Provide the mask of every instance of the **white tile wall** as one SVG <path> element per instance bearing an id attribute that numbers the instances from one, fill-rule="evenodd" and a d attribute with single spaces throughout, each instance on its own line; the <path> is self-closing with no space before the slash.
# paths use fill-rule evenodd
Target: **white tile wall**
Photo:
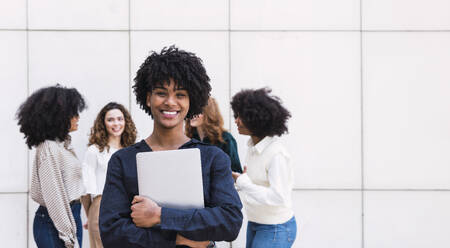
<path id="1" fill-rule="evenodd" d="M 297 223 L 297 238 L 294 247 L 299 248 L 315 247 L 316 248 L 328 248 L 332 247 L 341 248 L 357 248 L 361 247 L 361 220 L 362 216 L 361 203 L 361 193 L 358 191 L 294 191 L 293 195 L 294 203 L 293 201 Z"/>
<path id="2" fill-rule="evenodd" d="M 0 211 L 5 214 L 2 217 L 2 225 L 0 225 L 0 237 L 2 241 L 2 247 L 26 247 L 27 239 L 27 229 L 23 227 L 27 226 L 27 193 L 21 193 L 19 194 L 0 194 Z"/>
<path id="3" fill-rule="evenodd" d="M 118 0 L 97 0 L 93 1 L 87 0 L 67 0 L 63 1 L 53 0 L 28 0 L 29 12 L 29 29 L 76 29 L 99 30 L 113 30 L 128 29 L 128 1 Z"/>
<path id="4" fill-rule="evenodd" d="M 302 32 L 298 33 L 286 32 L 232 33 L 231 46 L 232 95 L 244 88 L 259 88 L 267 85 L 272 88 L 274 94 L 280 96 L 292 115 L 289 125 L 290 132 L 284 140 L 292 155 L 297 187 L 318 188 L 360 188 L 360 180 L 360 91 L 359 34 L 349 32 Z M 238 135 L 233 123 L 233 134 L 238 137 L 238 142 L 241 159 L 245 158 L 246 142 L 248 138 Z"/>
<path id="5" fill-rule="evenodd" d="M 443 248 L 450 247 L 450 237 L 447 232 L 450 228 L 450 197 L 450 192 L 393 192 L 376 191 L 365 193 L 364 201 L 365 209 L 365 248 L 395 248 L 400 247 L 417 248 L 430 247 Z"/>
<path id="6" fill-rule="evenodd" d="M 26 50 L 26 33 L 22 31 L 0 31 L 0 82 L 3 86 L 3 90 L 0 91 L 0 98 L 2 102 L 0 105 L 0 136 L 5 141 L 0 143 L 0 157 L 3 158 L 0 167 L 3 171 L 0 174 L 0 192 L 27 192 L 27 148 L 24 141 L 23 134 L 19 132 L 19 128 L 15 116 L 19 106 L 25 99 L 27 95 L 27 73 Z"/>
<path id="7" fill-rule="evenodd" d="M 450 33 L 369 33 L 364 35 L 364 123 L 365 187 L 370 188 L 410 188 L 421 189 L 450 188 L 450 140 L 450 116 L 447 112 L 450 108 L 450 72 L 447 65 L 450 64 Z"/>
<path id="8" fill-rule="evenodd" d="M 74 87 L 84 96 L 89 108 L 80 114 L 79 130 L 72 135 L 75 149 L 81 158 L 86 148 L 89 131 L 93 124 L 95 117 L 103 106 L 110 101 L 116 101 L 127 106 L 129 102 L 129 66 L 128 38 L 126 32 L 39 32 L 30 32 L 30 88 L 32 92 L 41 87 L 60 83 L 65 86 Z"/>
<path id="9" fill-rule="evenodd" d="M 208 1 L 210 0 L 193 0 L 189 1 L 177 0 L 153 1 L 141 0 L 134 0 L 130 2 L 131 13 L 132 13 L 130 21 L 132 29 L 171 30 L 199 29 L 200 30 L 226 30 L 228 27 L 228 1 L 224 0 Z"/>
<path id="10" fill-rule="evenodd" d="M 449 30 L 450 26 L 450 16 L 447 11 L 450 9 L 450 2 L 447 0 L 397 0 L 393 1 L 389 0 L 363 0 L 362 5 L 363 29 L 374 30 L 445 30 Z"/>
<path id="11" fill-rule="evenodd" d="M 26 0 L 0 0 L 0 28 L 7 29 L 26 29 Z"/>
<path id="12" fill-rule="evenodd" d="M 361 242 L 362 223 L 361 192 L 357 191 L 294 191 L 292 196 L 294 201 L 293 204 L 297 225 L 297 236 L 292 248 L 306 248 L 310 247 L 321 248 L 327 248 L 331 247 L 342 248 L 357 248 L 361 247 Z M 244 221 L 241 231 L 237 240 L 232 243 L 233 248 L 245 248 L 247 220 L 244 208 Z"/>
<path id="13" fill-rule="evenodd" d="M 246 29 L 267 30 L 278 29 L 285 30 L 301 29 L 304 30 L 351 30 L 359 29 L 360 25 L 360 0 L 343 0 L 339 1 L 329 0 L 308 0 L 300 1 L 292 0 L 262 1 L 254 0 L 248 1 L 230 0 L 231 4 L 231 28 L 239 30 Z"/>
<path id="14" fill-rule="evenodd" d="M 450 147 L 450 101 L 448 96 L 450 75 L 447 68 L 450 61 L 450 2 L 446 0 L 372 0 L 236 1 L 230 0 L 210 1 L 78 0 L 57 1 L 53 0 L 0 0 L 0 77 L 0 101 L 1 121 L 0 136 L 6 140 L 0 147 L 0 156 L 4 158 L 0 180 L 0 210 L 8 214 L 0 230 L 3 247 L 28 247 L 35 247 L 32 232 L 32 223 L 37 204 L 29 200 L 27 216 L 27 167 L 32 167 L 33 151 L 28 153 L 13 116 L 18 106 L 29 93 L 43 86 L 59 83 L 75 87 L 86 97 L 90 108 L 81 115 L 80 130 L 73 134 L 75 148 L 81 159 L 86 148 L 88 132 L 99 109 L 112 99 L 131 107 L 141 138 L 145 138 L 152 130 L 150 118 L 137 108 L 130 86 L 136 71 L 150 51 L 172 44 L 196 53 L 201 57 L 212 80 L 213 94 L 218 100 L 227 126 L 231 128 L 238 142 L 241 159 L 245 157 L 247 137 L 238 135 L 229 108 L 229 96 L 244 88 L 270 86 L 291 111 L 293 116 L 289 123 L 290 133 L 281 139 L 292 153 L 298 190 L 293 194 L 299 230 L 295 247 L 336 248 L 409 247 L 449 247 L 448 229 L 450 201 L 448 191 L 370 191 L 364 193 L 364 208 L 361 207 L 361 168 L 364 169 L 364 187 L 371 189 L 450 189 L 449 151 Z M 232 247 L 245 247 L 245 223 L 241 235 Z M 27 58 L 27 31 L 4 31 L 25 29 L 30 27 Z M 361 20 L 364 33 L 359 32 Z"/>
<path id="15" fill-rule="evenodd" d="M 229 116 L 226 114 L 229 106 L 229 90 L 228 49 L 228 35 L 224 32 L 142 32 L 132 32 L 131 37 L 131 81 L 136 76 L 136 72 L 152 50 L 160 52 L 163 47 L 174 44 L 181 49 L 194 53 L 202 59 L 207 72 L 211 80 L 212 89 L 212 94 L 217 100 L 224 116 L 224 121 L 228 127 Z M 140 134 L 141 138 L 146 138 L 152 131 L 152 123 L 149 116 L 140 109 L 136 102 L 134 93 L 132 93 L 132 114 Z"/>

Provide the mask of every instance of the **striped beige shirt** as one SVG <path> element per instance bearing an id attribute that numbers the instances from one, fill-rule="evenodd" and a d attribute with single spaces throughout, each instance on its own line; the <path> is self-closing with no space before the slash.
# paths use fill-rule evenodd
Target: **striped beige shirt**
<path id="1" fill-rule="evenodd" d="M 70 147 L 70 139 L 64 142 L 47 140 L 37 146 L 32 174 L 31 185 L 31 196 L 34 201 L 47 208 L 49 215 L 58 231 L 59 238 L 64 241 L 66 247 L 80 247 L 76 238 L 76 224 L 71 210 L 70 203 L 73 200 L 79 199 L 83 191 L 81 163 L 77 158 L 74 152 Z"/>

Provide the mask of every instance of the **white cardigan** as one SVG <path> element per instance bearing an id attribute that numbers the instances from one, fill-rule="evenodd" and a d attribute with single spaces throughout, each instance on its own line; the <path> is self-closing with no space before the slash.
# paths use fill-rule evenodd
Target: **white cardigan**
<path id="1" fill-rule="evenodd" d="M 248 142 L 249 147 L 246 158 L 247 172 L 238 177 L 236 184 L 238 189 L 241 193 L 247 212 L 248 220 L 254 222 L 262 224 L 280 224 L 286 222 L 294 216 L 292 208 L 292 199 L 291 195 L 294 183 L 293 174 L 293 169 L 290 163 L 290 157 L 283 145 L 274 137 L 266 137 L 254 146 L 251 139 Z"/>

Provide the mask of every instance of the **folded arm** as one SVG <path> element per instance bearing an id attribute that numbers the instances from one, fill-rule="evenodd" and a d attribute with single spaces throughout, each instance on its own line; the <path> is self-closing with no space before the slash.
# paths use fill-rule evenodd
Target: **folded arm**
<path id="1" fill-rule="evenodd" d="M 210 174 L 210 201 L 206 203 L 206 207 L 202 209 L 192 209 L 182 210 L 163 207 L 161 211 L 161 229 L 166 230 L 172 230 L 178 232 L 183 236 L 189 239 L 199 241 L 211 240 L 214 241 L 231 241 L 235 239 L 239 233 L 242 222 L 242 215 L 241 211 L 242 205 L 235 189 L 231 174 L 230 161 L 226 154 L 221 151 L 213 157 Z"/>
<path id="2" fill-rule="evenodd" d="M 242 174 L 237 178 L 236 182 L 238 189 L 244 193 L 246 197 L 246 200 L 255 205 L 269 205 L 274 206 L 285 205 L 288 201 L 292 185 L 289 185 L 289 178 L 292 177 L 290 168 L 288 164 L 288 160 L 285 156 L 278 154 L 271 160 L 268 172 L 268 176 L 269 186 L 258 185 L 253 183 L 246 173 Z"/>
<path id="3" fill-rule="evenodd" d="M 109 162 L 106 180 L 101 203 L 99 220 L 100 232 L 103 244 L 106 247 L 175 247 L 176 232 L 162 229 L 158 227 L 144 228 L 137 227 L 132 221 L 130 208 L 132 199 L 128 195 L 123 180 L 122 163 L 119 157 L 113 155 Z"/>

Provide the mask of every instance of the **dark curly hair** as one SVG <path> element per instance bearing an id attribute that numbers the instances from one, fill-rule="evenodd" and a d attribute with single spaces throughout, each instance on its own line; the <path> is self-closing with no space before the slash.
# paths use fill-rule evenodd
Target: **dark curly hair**
<path id="1" fill-rule="evenodd" d="M 26 143 L 30 149 L 34 146 L 38 145 L 46 140 L 54 140 L 58 139 L 62 141 L 68 139 L 72 118 L 79 115 L 87 106 L 81 94 L 74 88 L 68 88 L 58 85 L 39 89 L 27 98 L 25 102 L 21 104 L 16 114 L 16 118 L 20 127 L 20 131 L 25 135 Z"/>
<path id="2" fill-rule="evenodd" d="M 211 89 L 209 82 L 210 80 L 202 63 L 202 60 L 192 53 L 181 50 L 172 45 L 168 48 L 164 47 L 159 54 L 154 51 L 147 57 L 145 61 L 140 67 L 134 79 L 135 83 L 133 87 L 137 102 L 146 113 L 152 116 L 151 109 L 146 105 L 147 97 L 147 93 L 159 86 L 163 84 L 168 84 L 172 78 L 177 86 L 188 91 L 190 106 L 186 118 L 189 119 L 201 113 L 203 108 L 207 103 Z"/>
<path id="3" fill-rule="evenodd" d="M 234 95 L 231 102 L 231 106 L 234 114 L 234 118 L 239 117 L 245 126 L 251 133 L 251 135 L 261 138 L 268 136 L 280 136 L 283 134 L 288 132 L 287 121 L 291 116 L 290 112 L 282 106 L 280 98 L 270 95 L 271 89 L 267 88 L 255 89 L 257 90 L 246 89 L 241 91 Z"/>
<path id="4" fill-rule="evenodd" d="M 103 152 L 106 146 L 109 152 L 108 135 L 105 124 L 105 117 L 107 112 L 114 109 L 117 109 L 123 113 L 125 122 L 124 132 L 122 133 L 120 142 L 122 147 L 127 147 L 135 143 L 137 133 L 135 125 L 129 113 L 123 105 L 115 102 L 110 102 L 103 107 L 97 116 L 91 129 L 88 146 L 93 145 L 93 144 L 97 145 L 100 152 Z"/>

